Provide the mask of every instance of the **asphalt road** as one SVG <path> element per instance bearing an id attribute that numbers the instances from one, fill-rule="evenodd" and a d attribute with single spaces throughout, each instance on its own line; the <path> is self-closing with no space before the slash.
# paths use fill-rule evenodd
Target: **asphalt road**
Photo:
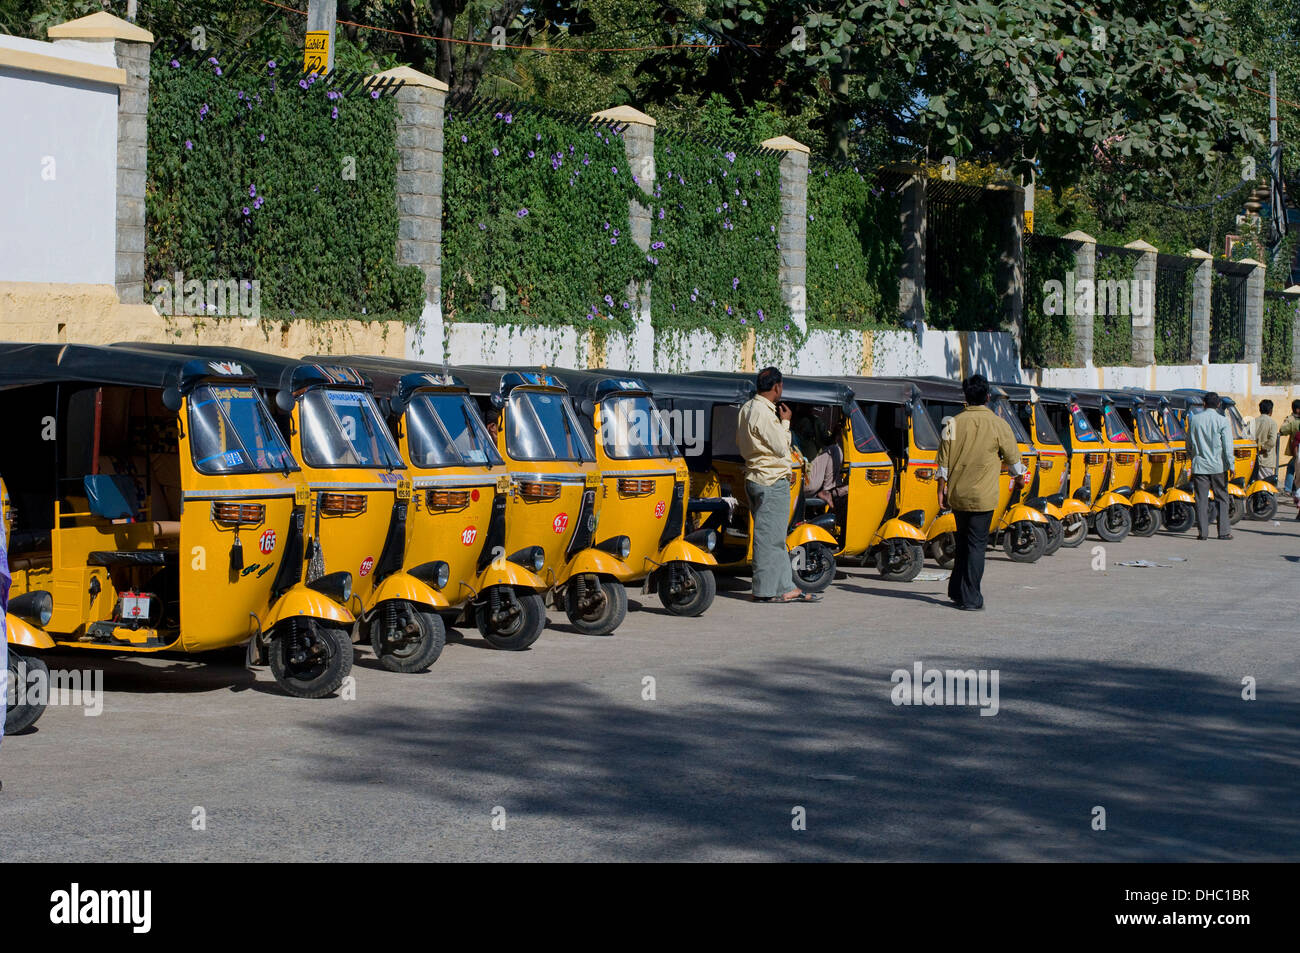
<path id="1" fill-rule="evenodd" d="M 725 580 L 712 611 L 697 621 L 667 616 L 650 596 L 613 637 L 579 636 L 555 612 L 543 638 L 527 653 L 498 653 L 469 631 L 424 675 L 391 675 L 358 651 L 355 699 L 296 700 L 279 694 L 267 670 L 245 671 L 239 657 L 138 661 L 69 654 L 50 658 L 52 667 L 106 666 L 103 713 L 51 707 L 33 731 L 0 746 L 0 843 L 4 860 L 1117 860 L 1293 860 L 1300 852 L 1300 662 L 1295 625 L 1300 526 L 1288 505 L 1272 524 L 1242 522 L 1229 542 L 1165 536 L 1105 546 L 1106 569 L 1094 569 L 1096 539 L 1026 567 L 992 555 L 985 580 L 986 612 L 961 613 L 946 605 L 944 581 L 885 584 L 872 571 L 848 567 L 819 605 L 749 604 L 746 579 Z M 894 705 L 891 672 L 924 668 L 998 671 L 997 715 L 981 716 L 979 706 Z M 1255 701 L 1241 698 L 1246 677 L 1255 679 Z M 1124 560 L 1149 560 L 1155 567 L 1121 567 Z"/>

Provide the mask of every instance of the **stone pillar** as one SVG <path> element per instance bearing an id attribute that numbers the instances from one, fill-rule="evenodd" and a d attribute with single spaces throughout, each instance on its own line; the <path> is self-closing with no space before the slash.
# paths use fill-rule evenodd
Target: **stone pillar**
<path id="1" fill-rule="evenodd" d="M 1089 367 L 1093 364 L 1094 324 L 1096 305 L 1096 238 L 1077 230 L 1063 236 L 1067 240 L 1078 243 L 1076 250 L 1072 281 L 1066 280 L 1066 314 L 1070 316 L 1073 336 L 1072 366 Z"/>
<path id="2" fill-rule="evenodd" d="M 1266 269 L 1264 265 L 1252 259 L 1245 259 L 1240 263 L 1254 266 L 1247 280 L 1244 322 L 1244 363 L 1260 365 L 1262 358 L 1262 343 Z"/>
<path id="3" fill-rule="evenodd" d="M 901 228 L 902 261 L 899 279 L 899 312 L 904 324 L 919 333 L 923 329 L 926 310 L 926 201 L 927 183 L 925 170 L 919 166 L 908 165 L 898 169 L 911 176 L 901 190 L 900 224 Z"/>
<path id="4" fill-rule="evenodd" d="M 382 80 L 401 80 L 403 84 L 394 95 L 397 113 L 395 136 L 398 155 L 396 178 L 396 195 L 398 214 L 397 265 L 419 265 L 424 273 L 424 304 L 418 324 L 407 331 L 406 355 L 437 364 L 446 358 L 441 304 L 441 261 L 444 130 L 444 109 L 448 85 L 434 78 L 403 65 L 368 78 L 367 83 Z"/>
<path id="5" fill-rule="evenodd" d="M 1132 283 L 1129 296 L 1132 325 L 1132 360 L 1135 365 L 1146 366 L 1155 363 L 1155 334 L 1154 323 L 1155 293 L 1157 274 L 1157 249 L 1148 243 L 1138 240 L 1129 243 L 1124 247 L 1142 252 L 1134 266 Z"/>
<path id="6" fill-rule="evenodd" d="M 1192 249 L 1187 256 L 1198 261 L 1194 275 L 1191 326 L 1191 352 L 1190 359 L 1192 363 L 1207 363 L 1209 358 L 1211 306 L 1211 291 L 1213 272 L 1213 260 L 1211 254 L 1199 249 Z"/>
<path id="7" fill-rule="evenodd" d="M 809 148 L 786 135 L 762 141 L 763 147 L 783 152 L 780 164 L 781 219 L 778 228 L 778 239 L 780 247 L 780 281 L 782 297 L 789 307 L 793 322 L 802 334 L 807 331 L 807 259 L 806 255 L 808 214 L 807 207 Z"/>
<path id="8" fill-rule="evenodd" d="M 988 188 L 1005 196 L 1006 201 L 998 221 L 998 257 L 995 279 L 1003 314 L 1003 325 L 1013 336 L 1017 354 L 1020 350 L 1023 331 L 1024 297 L 1023 251 L 1026 193 L 1024 188 L 1017 185 L 996 184 Z"/>
<path id="9" fill-rule="evenodd" d="M 656 177 L 654 145 L 656 120 L 631 106 L 621 106 L 595 113 L 592 118 L 611 120 L 625 125 L 622 136 L 629 166 L 642 193 L 652 199 Z M 647 281 L 638 286 L 634 281 L 627 289 L 627 298 L 635 305 L 633 338 L 628 355 L 631 370 L 651 370 L 654 365 L 654 335 L 651 311 L 652 282 Z M 649 254 L 652 241 L 652 210 L 648 204 L 635 199 L 629 203 L 629 231 L 634 241 L 643 254 Z"/>
<path id="10" fill-rule="evenodd" d="M 48 28 L 48 37 L 55 42 L 111 44 L 117 64 L 126 74 L 125 84 L 120 87 L 118 99 L 115 285 L 120 302 L 140 305 L 144 300 L 146 226 L 145 193 L 147 174 L 147 123 L 150 52 L 154 37 L 150 32 L 106 12 L 100 12 Z"/>
<path id="11" fill-rule="evenodd" d="M 1294 285 L 1284 290 L 1287 294 L 1292 296 L 1289 301 L 1293 308 L 1292 315 L 1292 347 L 1290 381 L 1300 383 L 1300 285 Z"/>

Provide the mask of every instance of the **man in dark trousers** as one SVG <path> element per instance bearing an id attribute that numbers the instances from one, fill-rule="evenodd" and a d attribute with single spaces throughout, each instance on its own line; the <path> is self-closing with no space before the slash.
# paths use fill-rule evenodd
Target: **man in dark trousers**
<path id="1" fill-rule="evenodd" d="M 989 384 L 985 377 L 976 373 L 963 382 L 966 406 L 963 411 L 945 422 L 937 459 L 939 505 L 952 508 L 956 521 L 955 561 L 948 587 L 949 596 L 959 610 L 975 611 L 984 607 L 981 585 L 993 511 L 997 505 L 1002 464 L 1006 463 L 1018 486 L 1024 485 L 1026 468 L 1022 463 L 1016 438 L 1009 425 L 987 407 Z"/>

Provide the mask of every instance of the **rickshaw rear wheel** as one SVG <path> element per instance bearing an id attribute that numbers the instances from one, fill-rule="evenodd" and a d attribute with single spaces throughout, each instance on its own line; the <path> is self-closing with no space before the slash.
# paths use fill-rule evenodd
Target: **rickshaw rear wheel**
<path id="1" fill-rule="evenodd" d="M 278 685 L 289 694 L 303 698 L 322 698 L 336 691 L 351 670 L 353 661 L 353 647 L 350 631 L 323 622 L 295 617 L 282 624 L 271 637 L 268 652 L 270 668 Z"/>
<path id="2" fill-rule="evenodd" d="M 949 533 L 943 533 L 931 542 L 930 549 L 931 556 L 941 569 L 950 570 L 955 566 L 955 534 Z"/>
<path id="3" fill-rule="evenodd" d="M 1075 548 L 1082 544 L 1088 533 L 1088 523 L 1085 517 L 1080 514 L 1076 514 L 1062 522 L 1063 537 L 1061 545 L 1066 548 Z"/>
<path id="4" fill-rule="evenodd" d="M 821 592 L 828 588 L 834 578 L 836 567 L 834 552 L 824 544 L 816 542 L 809 542 L 791 552 L 792 562 L 792 572 L 796 586 L 804 592 L 813 593 Z M 793 555 L 800 549 L 804 550 L 801 562 Z"/>
<path id="5" fill-rule="evenodd" d="M 906 582 L 913 581 L 922 569 L 924 557 L 923 547 L 918 543 L 908 542 L 898 551 L 892 553 L 888 545 L 882 546 L 877 553 L 876 566 L 881 577 L 889 581 Z"/>
<path id="6" fill-rule="evenodd" d="M 1014 524 L 1003 534 L 1002 542 L 1003 550 L 1012 561 L 1027 563 L 1035 562 L 1044 555 L 1047 544 L 1047 529 L 1039 524 L 1026 521 Z"/>
<path id="7" fill-rule="evenodd" d="M 45 711 L 46 706 L 45 702 L 16 704 L 15 699 L 18 685 L 29 685 L 32 672 L 42 672 L 48 687 L 48 665 L 39 657 L 16 653 L 10 645 L 8 653 L 8 670 L 11 688 L 15 691 L 7 697 L 7 705 L 5 715 L 5 734 L 18 734 L 32 727 Z"/>
<path id="8" fill-rule="evenodd" d="M 1176 500 L 1164 505 L 1164 526 L 1167 531 L 1177 533 L 1185 532 L 1195 523 L 1195 514 L 1191 504 Z"/>
<path id="9" fill-rule="evenodd" d="M 1094 530 L 1101 539 L 1108 542 L 1119 542 L 1123 540 L 1130 534 L 1132 517 L 1128 507 L 1121 504 L 1112 504 L 1096 517 L 1094 524 Z"/>
<path id="10" fill-rule="evenodd" d="M 487 606 L 476 607 L 475 619 L 480 635 L 494 648 L 509 651 L 518 651 L 526 649 L 536 642 L 544 630 L 546 620 L 545 605 L 541 594 L 526 590 L 517 590 L 507 586 L 499 586 L 496 595 L 504 602 L 510 602 L 508 620 L 505 624 L 496 623 L 491 619 Z"/>
<path id="11" fill-rule="evenodd" d="M 566 613 L 570 622 L 579 632 L 589 635 L 607 635 L 613 633 L 624 620 L 627 614 L 628 602 L 626 589 L 620 581 L 590 575 L 586 580 L 577 575 L 566 587 Z"/>
<path id="12" fill-rule="evenodd" d="M 685 576 L 684 585 L 678 593 L 670 593 L 666 587 L 664 579 L 660 579 L 658 594 L 665 609 L 674 615 L 692 617 L 701 615 L 710 607 L 716 596 L 716 578 L 711 570 L 707 568 L 701 569 L 687 563 L 678 563 L 674 568 Z"/>
<path id="13" fill-rule="evenodd" d="M 446 636 L 445 625 L 437 613 L 405 600 L 392 600 L 377 607 L 368 625 L 370 645 L 381 665 L 387 670 L 402 673 L 418 673 L 426 670 L 436 662 L 445 646 Z M 395 639 L 387 637 L 395 628 L 399 633 Z"/>
<path id="14" fill-rule="evenodd" d="M 1147 503 L 1139 503 L 1132 507 L 1131 518 L 1131 533 L 1136 537 L 1151 537 L 1160 529 L 1162 522 L 1161 510 L 1157 507 Z"/>
<path id="15" fill-rule="evenodd" d="M 1048 516 L 1046 527 L 1046 543 L 1043 555 L 1051 555 L 1060 549 L 1064 541 L 1064 527 L 1061 520 Z"/>
<path id="16" fill-rule="evenodd" d="M 1276 515 L 1278 504 L 1276 493 L 1263 491 L 1257 491 L 1248 498 L 1247 505 L 1247 515 L 1251 520 L 1262 521 L 1270 520 Z"/>
<path id="17" fill-rule="evenodd" d="M 1235 525 L 1241 521 L 1245 514 L 1245 504 L 1242 499 L 1234 495 L 1229 495 L 1229 521 L 1231 525 Z"/>

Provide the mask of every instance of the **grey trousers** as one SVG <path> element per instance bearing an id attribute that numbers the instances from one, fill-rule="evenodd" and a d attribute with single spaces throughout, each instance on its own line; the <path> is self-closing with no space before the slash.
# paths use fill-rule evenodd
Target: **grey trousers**
<path id="1" fill-rule="evenodd" d="M 752 595 L 757 598 L 770 598 L 784 595 L 794 589 L 790 557 L 785 542 L 790 513 L 790 484 L 784 480 L 770 486 L 763 486 L 747 479 L 745 485 L 753 521 L 752 540 Z"/>
<path id="2" fill-rule="evenodd" d="M 1229 509 L 1229 496 L 1225 474 L 1220 473 L 1212 474 L 1193 474 L 1192 478 L 1194 487 L 1196 516 L 1199 535 L 1203 537 L 1208 535 L 1209 511 L 1210 502 L 1209 493 L 1213 491 L 1218 510 L 1217 536 L 1222 537 L 1230 534 Z"/>

